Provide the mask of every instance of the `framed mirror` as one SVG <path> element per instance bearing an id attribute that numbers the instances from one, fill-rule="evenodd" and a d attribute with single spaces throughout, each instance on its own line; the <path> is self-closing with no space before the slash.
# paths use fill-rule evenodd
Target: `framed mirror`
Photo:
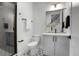
<path id="1" fill-rule="evenodd" d="M 58 10 L 54 11 L 47 11 L 46 14 L 46 27 L 47 31 L 45 32 L 51 32 L 49 33 L 53 32 L 51 33 L 60 32 L 62 31 L 62 25 L 63 17 L 62 10 Z"/>

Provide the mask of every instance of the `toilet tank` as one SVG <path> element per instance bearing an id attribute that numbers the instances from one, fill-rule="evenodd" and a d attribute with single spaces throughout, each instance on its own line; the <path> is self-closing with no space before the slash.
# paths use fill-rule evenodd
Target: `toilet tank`
<path id="1" fill-rule="evenodd" d="M 41 37 L 40 35 L 33 35 L 32 38 L 33 41 L 40 41 Z"/>

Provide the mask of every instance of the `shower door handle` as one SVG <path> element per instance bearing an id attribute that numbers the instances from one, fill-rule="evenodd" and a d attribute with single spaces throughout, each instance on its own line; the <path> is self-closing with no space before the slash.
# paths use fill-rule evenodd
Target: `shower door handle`
<path id="1" fill-rule="evenodd" d="M 25 40 L 19 40 L 21 41 L 17 41 L 20 43 L 24 41 Z"/>

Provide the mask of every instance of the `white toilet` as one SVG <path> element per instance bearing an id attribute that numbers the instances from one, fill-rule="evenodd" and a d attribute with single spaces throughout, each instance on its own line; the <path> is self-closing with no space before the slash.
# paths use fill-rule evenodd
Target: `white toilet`
<path id="1" fill-rule="evenodd" d="M 27 45 L 30 51 L 30 55 L 35 56 L 37 49 L 40 43 L 41 37 L 40 35 L 35 35 L 31 37 L 33 38 L 32 39 Z"/>
<path id="2" fill-rule="evenodd" d="M 32 35 L 32 39 L 27 45 L 27 46 L 33 47 L 38 45 L 40 41 L 40 38 L 42 38 L 38 35 L 34 35 L 33 37 Z"/>

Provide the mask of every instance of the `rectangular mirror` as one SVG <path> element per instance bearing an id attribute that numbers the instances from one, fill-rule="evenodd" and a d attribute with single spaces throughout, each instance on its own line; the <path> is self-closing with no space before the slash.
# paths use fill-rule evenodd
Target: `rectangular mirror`
<path id="1" fill-rule="evenodd" d="M 46 20 L 47 24 L 46 22 L 47 30 L 48 34 L 49 33 L 53 32 L 51 33 L 60 32 L 62 31 L 62 10 L 57 10 L 55 11 L 47 11 L 46 14 Z"/>

